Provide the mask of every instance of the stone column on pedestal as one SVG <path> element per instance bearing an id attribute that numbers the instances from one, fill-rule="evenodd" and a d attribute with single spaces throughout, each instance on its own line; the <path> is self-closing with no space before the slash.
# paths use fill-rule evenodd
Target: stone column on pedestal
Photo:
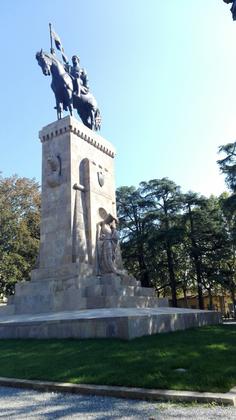
<path id="1" fill-rule="evenodd" d="M 90 267 L 95 268 L 97 222 L 102 221 L 98 210 L 103 207 L 107 213 L 115 214 L 116 208 L 115 203 L 114 158 L 115 151 L 112 145 L 100 136 L 89 129 L 72 117 L 68 116 L 45 127 L 40 131 L 40 139 L 42 143 L 42 204 L 41 227 L 41 239 L 39 265 L 39 269 L 51 269 L 76 262 L 86 262 Z"/>

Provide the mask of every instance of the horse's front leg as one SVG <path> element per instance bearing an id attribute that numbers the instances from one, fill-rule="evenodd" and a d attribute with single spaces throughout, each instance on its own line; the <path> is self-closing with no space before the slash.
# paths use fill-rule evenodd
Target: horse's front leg
<path id="1" fill-rule="evenodd" d="M 56 106 L 57 114 L 57 118 L 58 120 L 62 118 L 63 114 L 63 112 L 62 103 L 58 102 L 57 102 Z"/>
<path id="2" fill-rule="evenodd" d="M 68 108 L 69 111 L 71 116 L 73 116 L 73 96 L 72 91 L 67 90 L 67 96 L 66 101 Z"/>
<path id="3" fill-rule="evenodd" d="M 53 93 L 55 94 L 56 106 L 53 108 L 56 109 L 57 113 L 57 118 L 58 120 L 62 118 L 63 114 L 63 109 L 62 104 L 60 99 L 56 93 L 56 92 Z"/>

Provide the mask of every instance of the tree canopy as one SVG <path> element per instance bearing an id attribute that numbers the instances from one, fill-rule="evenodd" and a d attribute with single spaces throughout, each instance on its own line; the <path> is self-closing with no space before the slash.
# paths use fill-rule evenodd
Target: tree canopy
<path id="1" fill-rule="evenodd" d="M 197 293 L 199 308 L 204 308 L 203 295 L 207 293 L 212 307 L 212 296 L 223 289 L 228 290 L 235 301 L 236 281 L 234 272 L 235 262 L 233 241 L 235 236 L 235 225 L 232 220 L 231 214 L 225 206 L 226 194 L 219 197 L 212 196 L 208 198 L 192 192 L 182 193 L 180 187 L 167 178 L 163 178 L 140 183 L 139 188 L 129 187 L 122 187 L 117 190 L 118 215 L 120 223 L 123 257 L 127 269 L 135 274 L 141 282 L 142 286 L 154 286 L 159 294 L 166 296 L 171 296 L 173 306 L 178 306 L 178 297 L 182 296 L 187 297 L 187 292 Z"/>
<path id="2" fill-rule="evenodd" d="M 39 185 L 33 180 L 25 178 L 21 178 L 15 175 L 7 178 L 0 177 L 0 274 L 0 293 L 6 294 L 14 291 L 14 286 L 17 281 L 25 280 L 29 279 L 30 272 L 38 254 L 39 243 L 40 201 Z"/>

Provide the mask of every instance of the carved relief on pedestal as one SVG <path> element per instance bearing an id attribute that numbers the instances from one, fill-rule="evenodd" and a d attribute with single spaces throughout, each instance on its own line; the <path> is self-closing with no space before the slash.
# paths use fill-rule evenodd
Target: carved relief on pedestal
<path id="1" fill-rule="evenodd" d="M 86 227 L 85 212 L 86 214 L 85 205 L 85 197 L 83 196 L 85 193 L 85 187 L 80 184 L 73 184 L 73 190 L 75 191 L 75 195 L 74 214 L 73 221 L 72 244 L 72 262 L 88 263 L 88 254 L 86 232 L 87 231 Z"/>
<path id="2" fill-rule="evenodd" d="M 100 172 L 97 172 L 98 180 L 98 182 L 101 188 L 104 184 L 104 180 L 105 181 L 104 175 L 102 171 L 98 171 Z"/>
<path id="3" fill-rule="evenodd" d="M 60 185 L 62 180 L 61 167 L 61 157 L 58 155 L 56 155 L 50 154 L 47 159 L 47 183 L 50 187 L 54 187 Z"/>

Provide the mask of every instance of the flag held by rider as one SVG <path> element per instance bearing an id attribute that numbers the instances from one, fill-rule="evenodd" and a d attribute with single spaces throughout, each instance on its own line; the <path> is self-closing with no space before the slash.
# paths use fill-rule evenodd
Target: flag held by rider
<path id="1" fill-rule="evenodd" d="M 61 40 L 60 39 L 56 32 L 53 30 L 51 30 L 51 34 L 53 39 L 54 39 L 55 45 L 57 49 L 63 52 L 64 50 L 62 46 Z"/>
<path id="2" fill-rule="evenodd" d="M 56 48 L 60 51 L 61 51 L 63 61 L 67 64 L 68 62 L 68 60 L 64 53 L 64 49 L 61 42 L 60 38 L 57 33 L 53 30 L 52 31 L 51 24 L 50 25 L 50 31 L 51 41 L 53 38 Z M 52 47 L 51 50 L 53 50 Z"/>

